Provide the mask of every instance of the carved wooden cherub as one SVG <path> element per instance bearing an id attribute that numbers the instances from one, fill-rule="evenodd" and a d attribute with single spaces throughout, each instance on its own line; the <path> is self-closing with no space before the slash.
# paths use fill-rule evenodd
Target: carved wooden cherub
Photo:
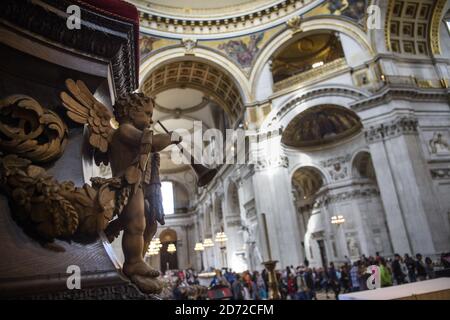
<path id="1" fill-rule="evenodd" d="M 112 124 L 114 117 L 112 113 L 92 95 L 83 82 L 67 79 L 66 85 L 71 95 L 65 92 L 61 92 L 61 99 L 69 117 L 77 123 L 89 125 L 90 132 L 89 139 L 90 144 L 96 149 L 96 161 L 110 162 L 114 179 L 120 178 L 121 188 L 116 199 L 125 203 L 116 220 L 112 221 L 105 231 L 111 241 L 119 231 L 123 229 L 122 247 L 125 259 L 123 271 L 143 292 L 154 293 L 161 291 L 161 285 L 156 279 L 159 273 L 144 262 L 144 255 L 148 245 L 156 230 L 156 219 L 146 218 L 145 212 L 145 188 L 150 187 L 151 171 L 151 160 L 158 161 L 157 157 L 151 156 L 173 143 L 169 134 L 154 135 L 151 129 L 153 110 L 153 100 L 140 93 L 129 93 L 119 98 L 114 105 L 115 117 L 119 125 L 115 129 Z"/>

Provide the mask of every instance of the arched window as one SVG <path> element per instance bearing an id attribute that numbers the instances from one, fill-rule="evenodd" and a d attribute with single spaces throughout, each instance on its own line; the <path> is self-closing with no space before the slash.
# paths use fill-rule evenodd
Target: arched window
<path id="1" fill-rule="evenodd" d="M 164 213 L 167 215 L 168 214 L 174 214 L 174 200 L 173 183 L 170 181 L 163 181 L 161 184 L 161 188 L 163 204 Z"/>

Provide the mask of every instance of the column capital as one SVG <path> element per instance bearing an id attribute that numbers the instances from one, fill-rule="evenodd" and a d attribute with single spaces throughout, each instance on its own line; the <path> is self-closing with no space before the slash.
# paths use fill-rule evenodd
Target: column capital
<path id="1" fill-rule="evenodd" d="M 276 168 L 281 167 L 288 168 L 289 164 L 289 160 L 287 156 L 283 155 L 278 156 L 280 157 L 264 158 L 262 158 L 258 159 L 255 165 L 255 171 L 262 171 L 267 170 L 271 168 Z"/>
<path id="2" fill-rule="evenodd" d="M 365 134 L 366 140 L 369 144 L 378 142 L 384 140 L 403 135 L 412 134 L 417 134 L 418 125 L 418 121 L 415 117 L 405 116 L 392 120 L 388 122 L 381 123 L 371 126 L 365 130 Z"/>

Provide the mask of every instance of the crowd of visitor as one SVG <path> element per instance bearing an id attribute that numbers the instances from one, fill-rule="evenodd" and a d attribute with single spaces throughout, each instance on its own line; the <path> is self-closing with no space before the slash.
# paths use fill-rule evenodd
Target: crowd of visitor
<path id="1" fill-rule="evenodd" d="M 435 268 L 437 264 L 442 269 L 450 269 L 450 254 L 442 254 L 440 261 L 436 263 L 430 258 L 417 253 L 414 257 L 406 254 L 403 257 L 396 253 L 393 258 L 386 259 L 378 254 L 367 257 L 363 254 L 358 261 L 352 261 L 346 257 L 346 262 L 338 266 L 332 262 L 327 266 L 317 268 L 309 266 L 309 262 L 305 260 L 303 265 L 296 267 L 290 266 L 276 272 L 281 299 L 292 300 L 310 300 L 317 299 L 318 292 L 327 299 L 339 299 L 339 294 L 367 290 L 367 281 L 371 274 L 366 268 L 374 265 L 378 266 L 381 282 L 381 287 L 386 287 L 436 278 Z M 221 288 L 221 292 L 226 298 L 236 300 L 263 300 L 268 299 L 268 274 L 266 270 L 250 272 L 236 273 L 226 267 L 221 270 L 214 270 L 215 274 L 208 286 L 200 285 L 199 274 L 191 269 L 177 272 L 175 276 L 175 281 L 170 288 L 173 299 L 201 299 L 212 298 L 208 294 L 208 289 Z"/>

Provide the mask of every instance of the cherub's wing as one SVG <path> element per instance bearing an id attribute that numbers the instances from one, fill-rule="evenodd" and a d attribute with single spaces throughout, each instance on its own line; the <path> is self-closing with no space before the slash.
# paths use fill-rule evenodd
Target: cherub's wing
<path id="1" fill-rule="evenodd" d="M 60 94 L 64 107 L 66 108 L 68 117 L 79 124 L 88 124 L 90 128 L 90 132 L 89 141 L 91 145 L 102 153 L 106 153 L 108 149 L 108 145 L 111 140 L 114 129 L 111 124 L 111 121 L 114 117 L 111 111 L 94 97 L 85 84 L 79 80 L 75 82 L 71 79 L 67 79 L 65 83 L 70 94 L 64 91 Z"/>

